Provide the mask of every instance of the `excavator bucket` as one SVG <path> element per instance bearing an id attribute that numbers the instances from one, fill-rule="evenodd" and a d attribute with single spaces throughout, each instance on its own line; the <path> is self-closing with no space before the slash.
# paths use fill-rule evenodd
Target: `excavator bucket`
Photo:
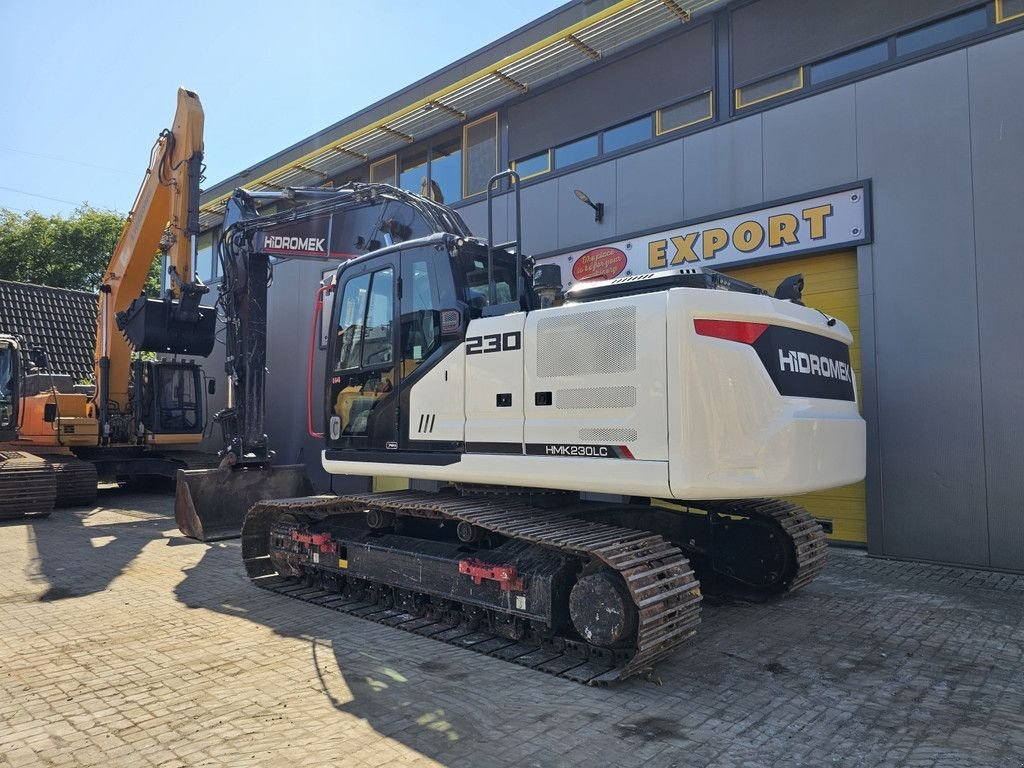
<path id="1" fill-rule="evenodd" d="M 167 300 L 140 298 L 134 300 L 124 312 L 118 313 L 117 324 L 135 349 L 160 353 L 166 352 L 207 357 L 211 352 L 215 343 L 216 321 L 216 308 L 199 306 L 197 316 L 190 320 L 181 320 L 176 310 L 177 305 Z"/>
<path id="2" fill-rule="evenodd" d="M 236 469 L 225 467 L 208 470 L 178 470 L 176 482 L 175 519 L 180 531 L 186 536 L 202 541 L 212 541 L 238 537 L 247 512 L 257 501 L 312 495 L 313 489 L 303 465 L 285 465 L 265 468 L 246 468 Z"/>

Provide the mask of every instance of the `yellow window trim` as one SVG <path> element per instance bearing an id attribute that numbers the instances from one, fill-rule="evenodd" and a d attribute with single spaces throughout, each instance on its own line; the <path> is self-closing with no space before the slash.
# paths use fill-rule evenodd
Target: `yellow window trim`
<path id="1" fill-rule="evenodd" d="M 469 156 L 467 144 L 468 133 L 470 129 L 489 120 L 493 120 L 494 124 L 495 151 L 494 166 L 494 173 L 497 174 L 498 164 L 498 152 L 499 148 L 498 133 L 498 125 L 497 112 L 493 112 L 466 124 L 463 127 L 462 158 L 462 174 L 463 200 L 477 194 L 486 192 L 486 188 L 475 192 L 468 192 L 468 185 Z"/>
<path id="2" fill-rule="evenodd" d="M 1004 14 L 1003 7 L 1003 0 L 995 0 L 995 20 L 997 24 L 1000 24 L 1012 20 L 1024 17 L 1024 10 L 1008 16 Z"/>
<path id="3" fill-rule="evenodd" d="M 797 85 L 745 103 L 742 102 L 741 96 L 743 88 L 739 87 L 734 90 L 735 109 L 739 109 L 744 108 L 776 98 L 780 96 L 800 90 L 804 87 L 804 66 L 796 68 L 799 75 L 799 81 Z M 764 78 L 766 79 L 749 84 L 745 87 L 758 84 L 772 78 Z M 778 77 L 786 73 L 782 73 L 772 77 Z"/>
<path id="4" fill-rule="evenodd" d="M 394 183 L 397 187 L 398 182 L 397 159 L 397 154 L 395 154 L 381 159 L 370 164 L 369 175 L 371 182 L 374 181 L 374 173 L 375 169 L 387 163 L 390 163 L 392 167 L 392 172 L 391 176 L 393 185 Z"/>
<path id="5" fill-rule="evenodd" d="M 551 170 L 551 150 L 549 149 L 543 152 L 546 157 L 547 163 L 546 167 L 541 170 L 535 172 L 528 175 L 519 177 L 520 181 L 535 177 L 547 173 Z M 511 170 L 515 171 L 517 168 L 518 161 L 513 161 L 511 164 Z M 542 153 L 537 153 L 530 158 L 535 157 Z"/>
<path id="6" fill-rule="evenodd" d="M 686 128 L 714 118 L 713 91 L 708 91 L 707 95 L 708 99 L 708 112 L 705 116 L 681 125 L 666 129 L 662 129 L 662 108 L 655 111 L 655 128 L 656 136 L 662 135 Z M 669 106 L 676 106 L 701 97 L 698 96 L 678 102 Z"/>

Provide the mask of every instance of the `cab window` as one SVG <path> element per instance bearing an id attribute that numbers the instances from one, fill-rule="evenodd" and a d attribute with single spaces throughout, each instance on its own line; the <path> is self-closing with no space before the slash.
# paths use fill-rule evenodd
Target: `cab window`
<path id="1" fill-rule="evenodd" d="M 391 328 L 393 313 L 394 269 L 389 267 L 379 271 L 355 277 L 346 283 L 339 310 L 337 352 L 335 370 L 339 371 L 388 365 L 392 363 L 392 341 Z"/>

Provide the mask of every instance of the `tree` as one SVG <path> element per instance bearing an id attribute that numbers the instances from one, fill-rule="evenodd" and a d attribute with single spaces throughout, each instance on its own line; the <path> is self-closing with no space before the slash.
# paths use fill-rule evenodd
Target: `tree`
<path id="1" fill-rule="evenodd" d="M 84 204 L 67 217 L 56 215 L 48 217 L 32 211 L 21 215 L 7 209 L 0 209 L 0 279 L 96 292 L 124 226 L 125 218 L 115 211 L 100 210 Z M 146 285 L 147 295 L 158 296 L 160 260 L 156 255 Z"/>

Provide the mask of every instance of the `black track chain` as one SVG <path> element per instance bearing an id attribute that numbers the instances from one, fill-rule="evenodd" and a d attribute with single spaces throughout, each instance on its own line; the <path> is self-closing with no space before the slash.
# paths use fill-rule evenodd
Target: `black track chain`
<path id="1" fill-rule="evenodd" d="M 807 585 L 823 571 L 826 563 L 828 545 L 826 535 L 818 522 L 801 506 L 779 499 L 754 499 L 711 503 L 705 502 L 694 505 L 702 509 L 725 515 L 764 520 L 778 526 L 792 545 L 793 558 L 791 572 L 786 575 L 782 593 L 791 593 Z"/>
<path id="2" fill-rule="evenodd" d="M 56 495 L 56 483 L 53 466 L 44 459 L 29 453 L 18 451 L 5 451 L 0 454 L 0 520 L 16 519 L 26 517 L 46 517 L 53 511 Z"/>
<path id="3" fill-rule="evenodd" d="M 258 586 L 368 619 L 395 626 L 565 678 L 600 686 L 646 672 L 692 635 L 700 619 L 701 590 L 689 562 L 679 549 L 658 534 L 584 520 L 556 510 L 537 507 L 517 497 L 473 499 L 409 491 L 380 494 L 312 497 L 259 502 L 250 510 L 242 530 L 243 559 L 248 573 Z M 639 623 L 634 647 L 602 653 L 578 640 L 557 637 L 550 647 L 524 643 L 463 627 L 454 627 L 439 620 L 410 614 L 342 596 L 277 576 L 269 556 L 269 530 L 275 518 L 284 513 L 322 519 L 330 515 L 359 513 L 375 509 L 393 514 L 463 521 L 498 534 L 583 558 L 590 557 L 621 574 L 638 613 Z M 593 650 L 599 659 L 587 658 L 579 649 Z"/>
<path id="4" fill-rule="evenodd" d="M 44 458 L 52 465 L 56 483 L 56 492 L 55 507 L 84 506 L 94 504 L 97 494 L 97 473 L 94 465 L 71 456 L 50 455 Z"/>

